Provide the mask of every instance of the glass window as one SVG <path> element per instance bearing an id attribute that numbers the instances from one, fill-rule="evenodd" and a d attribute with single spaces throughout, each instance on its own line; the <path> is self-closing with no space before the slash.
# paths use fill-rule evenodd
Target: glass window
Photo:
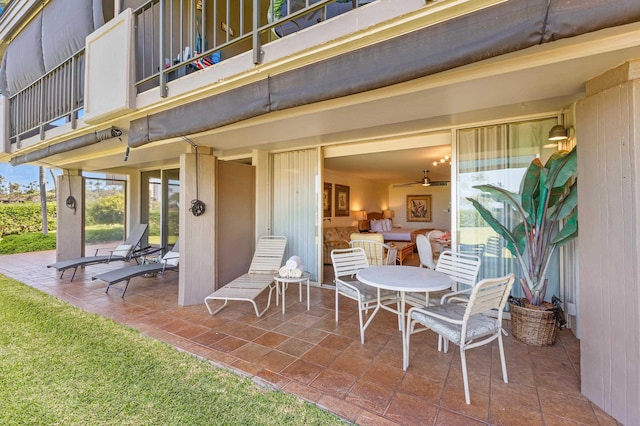
<path id="1" fill-rule="evenodd" d="M 174 244 L 178 240 L 179 230 L 179 198 L 180 192 L 179 169 L 172 169 L 168 170 L 158 170 L 143 172 L 141 176 L 142 185 L 141 192 L 141 223 L 149 223 L 149 245 L 166 247 Z"/>
<path id="2" fill-rule="evenodd" d="M 508 205 L 494 201 L 473 186 L 483 184 L 490 184 L 499 186 L 513 192 L 518 192 L 521 180 L 530 162 L 538 156 L 544 164 L 557 147 L 549 145 L 548 136 L 549 129 L 557 123 L 557 117 L 538 120 L 481 127 L 459 130 L 457 136 L 457 200 L 458 204 L 457 227 L 457 250 L 479 255 L 482 261 L 479 279 L 501 276 L 509 272 L 516 273 L 516 282 L 519 282 L 519 267 L 516 259 L 505 247 L 504 241 L 481 217 L 467 198 L 471 197 L 479 201 L 511 229 L 518 223 L 517 218 L 513 216 Z M 559 294 L 559 277 L 558 256 L 556 251 L 549 267 L 547 297 L 554 294 Z M 517 297 L 523 295 L 519 285 L 515 285 L 512 294 Z"/>
<path id="3" fill-rule="evenodd" d="M 109 176 L 97 174 L 85 174 L 85 248 L 87 253 L 92 253 L 91 246 L 97 246 L 113 245 L 125 240 L 126 194 L 126 179 L 121 176 Z"/>

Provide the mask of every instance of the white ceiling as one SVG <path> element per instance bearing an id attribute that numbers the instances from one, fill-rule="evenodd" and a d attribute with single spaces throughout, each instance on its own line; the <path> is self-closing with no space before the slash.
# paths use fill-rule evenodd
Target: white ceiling
<path id="1" fill-rule="evenodd" d="M 414 183 L 421 180 L 425 169 L 429 170 L 428 176 L 433 181 L 450 181 L 450 166 L 448 162 L 442 165 L 433 166 L 433 162 L 441 159 L 446 155 L 451 156 L 451 145 L 443 145 L 434 147 L 407 149 L 385 152 L 361 154 L 329 158 L 325 158 L 325 168 L 336 171 L 347 172 L 355 176 L 386 184 L 393 184 Z"/>

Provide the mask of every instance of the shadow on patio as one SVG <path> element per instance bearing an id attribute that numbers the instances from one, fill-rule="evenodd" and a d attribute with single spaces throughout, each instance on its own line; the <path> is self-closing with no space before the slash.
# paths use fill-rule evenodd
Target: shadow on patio
<path id="1" fill-rule="evenodd" d="M 0 273 L 64 300 L 86 311 L 95 313 L 131 327 L 183 350 L 208 359 L 214 364 L 253 378 L 257 383 L 297 395 L 358 424 L 585 424 L 592 425 L 617 424 L 614 420 L 588 401 L 580 392 L 580 363 L 579 343 L 570 330 L 562 330 L 555 346 L 544 348 L 527 346 L 507 336 L 505 342 L 509 383 L 502 382 L 497 344 L 471 350 L 467 354 L 472 405 L 465 405 L 458 347 L 452 344 L 449 354 L 437 352 L 437 337 L 431 331 L 412 336 L 410 365 L 407 373 L 402 370 L 401 336 L 397 328 L 397 317 L 386 311 L 380 312 L 367 331 L 365 345 L 360 345 L 356 307 L 352 301 L 342 298 L 340 302 L 340 322 L 334 321 L 334 291 L 327 289 L 311 288 L 311 310 L 298 301 L 296 285 L 288 290 L 286 314 L 273 305 L 262 318 L 257 318 L 251 304 L 244 302 L 234 302 L 215 316 L 210 316 L 204 304 L 186 307 L 178 307 L 178 274 L 172 271 L 155 278 L 133 278 L 123 300 L 117 287 L 105 294 L 106 283 L 90 280 L 97 273 L 121 267 L 122 263 L 91 266 L 78 271 L 73 283 L 45 266 L 55 260 L 55 251 L 4 256 L 0 258 Z"/>

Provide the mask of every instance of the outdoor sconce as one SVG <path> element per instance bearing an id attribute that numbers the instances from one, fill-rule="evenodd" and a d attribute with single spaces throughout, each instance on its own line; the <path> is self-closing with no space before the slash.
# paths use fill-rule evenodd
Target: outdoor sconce
<path id="1" fill-rule="evenodd" d="M 569 129 L 567 129 L 562 125 L 558 124 L 558 125 L 553 126 L 549 132 L 549 134 L 548 139 L 552 141 L 559 141 L 568 139 Z"/>

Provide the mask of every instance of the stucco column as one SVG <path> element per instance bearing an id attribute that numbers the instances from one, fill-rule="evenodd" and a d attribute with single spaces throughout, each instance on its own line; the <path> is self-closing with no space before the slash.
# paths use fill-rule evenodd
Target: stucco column
<path id="1" fill-rule="evenodd" d="M 640 134 L 640 60 L 624 64 L 586 83 L 587 96 L 577 104 L 576 134 L 578 142 L 579 230 L 578 246 L 579 260 L 579 309 L 581 356 L 581 390 L 584 395 L 623 424 L 636 424 L 640 418 L 640 311 L 638 307 L 640 300 L 640 208 Z"/>
<path id="2" fill-rule="evenodd" d="M 195 153 L 188 153 L 180 155 L 180 256 L 179 279 L 179 296 L 178 303 L 182 306 L 204 303 L 204 298 L 214 290 L 215 266 L 215 178 L 216 158 L 212 156 L 209 149 L 200 147 L 198 151 L 197 162 Z M 196 198 L 205 203 L 205 213 L 195 217 L 189 209 Z M 196 174 L 196 163 L 198 167 Z"/>
<path id="3" fill-rule="evenodd" d="M 84 187 L 84 181 L 80 170 L 66 170 L 63 174 L 57 177 L 57 221 L 56 244 L 56 260 L 60 261 L 84 256 L 84 230 L 85 226 L 84 214 L 85 210 Z"/>

